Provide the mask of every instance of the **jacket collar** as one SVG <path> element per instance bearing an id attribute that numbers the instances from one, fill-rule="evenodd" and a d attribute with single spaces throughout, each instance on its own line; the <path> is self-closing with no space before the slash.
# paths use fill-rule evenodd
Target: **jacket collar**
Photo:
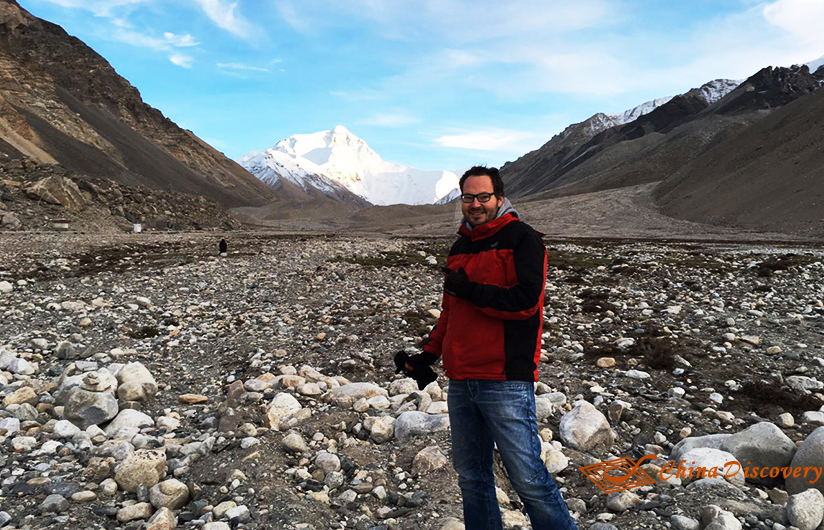
<path id="1" fill-rule="evenodd" d="M 474 241 L 488 237 L 496 233 L 504 226 L 512 222 L 520 221 L 517 212 L 512 210 L 492 220 L 470 229 L 465 223 L 461 223 L 458 233 L 463 236 L 467 237 Z"/>

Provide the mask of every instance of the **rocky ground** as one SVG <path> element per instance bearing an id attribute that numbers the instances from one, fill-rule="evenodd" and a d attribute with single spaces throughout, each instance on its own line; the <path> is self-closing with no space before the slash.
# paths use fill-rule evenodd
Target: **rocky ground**
<path id="1" fill-rule="evenodd" d="M 383 238 L 234 232 L 227 257 L 218 257 L 216 235 L 193 233 L 133 235 L 3 234 L 0 262 L 0 528 L 115 528 L 462 529 L 459 491 L 449 461 L 451 455 L 443 375 L 423 391 L 394 373 L 393 355 L 401 349 L 413 352 L 438 315 L 442 262 L 451 239 Z M 824 516 L 824 482 L 790 478 L 744 480 L 743 471 L 727 479 L 661 475 L 671 460 L 728 470 L 734 460 L 745 466 L 824 467 L 824 394 L 824 250 L 816 247 L 755 247 L 741 244 L 549 241 L 550 261 L 540 381 L 535 387 L 545 458 L 581 528 L 772 529 L 816 530 Z M 646 454 L 643 466 L 654 482 L 627 492 L 605 494 L 578 468 L 621 456 L 637 460 Z M 522 507 L 497 464 L 499 497 L 507 528 L 529 528 Z"/>
<path id="2" fill-rule="evenodd" d="M 203 197 L 139 186 L 129 186 L 105 179 L 93 178 L 69 171 L 58 165 L 40 164 L 30 159 L 17 159 L 0 162 L 0 233 L 12 233 L 22 231 L 54 231 L 54 220 L 68 221 L 70 230 L 100 233 L 120 233 L 133 231 L 134 223 L 141 223 L 143 230 L 210 230 L 240 228 L 240 223 L 226 214 L 216 203 Z"/>

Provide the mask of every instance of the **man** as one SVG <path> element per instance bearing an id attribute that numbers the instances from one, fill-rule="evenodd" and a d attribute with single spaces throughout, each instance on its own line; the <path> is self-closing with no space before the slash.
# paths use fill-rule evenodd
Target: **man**
<path id="1" fill-rule="evenodd" d="M 405 367 L 414 375 L 425 370 L 441 356 L 449 380 L 448 403 L 453 445 L 453 462 L 462 492 L 465 525 L 468 530 L 497 530 L 503 527 L 496 495 L 493 468 L 493 449 L 496 444 L 512 484 L 524 505 L 534 530 L 565 530 L 577 528 L 558 490 L 541 459 L 541 442 L 538 435 L 533 385 L 538 376 L 547 254 L 540 235 L 523 222 L 504 195 L 503 183 L 496 168 L 472 167 L 460 179 L 463 220 L 459 232 L 460 236 L 448 255 L 441 316 L 421 354 L 409 358 Z"/>

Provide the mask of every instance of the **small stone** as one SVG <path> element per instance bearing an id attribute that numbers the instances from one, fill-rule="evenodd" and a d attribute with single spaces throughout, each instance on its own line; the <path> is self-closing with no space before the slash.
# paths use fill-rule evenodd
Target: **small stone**
<path id="1" fill-rule="evenodd" d="M 386 490 L 384 486 L 378 486 L 374 488 L 373 488 L 371 492 L 372 495 L 379 500 L 382 500 L 386 498 L 387 494 Z"/>
<path id="2" fill-rule="evenodd" d="M 203 530 L 232 530 L 228 523 L 222 522 L 210 522 L 203 525 Z"/>
<path id="3" fill-rule="evenodd" d="M 229 509 L 226 511 L 225 516 L 230 520 L 238 518 L 243 519 L 249 517 L 250 513 L 249 509 L 244 505 L 240 505 Z"/>
<path id="4" fill-rule="evenodd" d="M 779 505 L 784 505 L 789 499 L 789 494 L 785 491 L 781 489 L 777 488 L 772 488 L 768 493 L 769 498 L 774 504 Z"/>
<path id="5" fill-rule="evenodd" d="M 423 412 L 415 411 L 408 411 L 400 414 L 394 424 L 394 435 L 396 439 L 403 441 L 415 436 L 428 435 L 435 432 L 447 430 L 449 427 L 449 419 L 448 415 L 430 415 Z"/>
<path id="6" fill-rule="evenodd" d="M 188 501 L 190 492 L 187 486 L 183 483 L 176 479 L 169 479 L 152 486 L 149 492 L 150 503 L 156 508 L 167 508 L 171 510 L 176 510 L 182 508 Z"/>
<path id="7" fill-rule="evenodd" d="M 117 394 L 120 399 L 126 401 L 144 401 L 155 396 L 158 389 L 157 383 L 152 375 L 145 366 L 138 362 L 132 362 L 123 366 L 117 374 L 117 379 L 120 386 L 117 388 Z"/>
<path id="8" fill-rule="evenodd" d="M 794 419 L 792 413 L 786 412 L 779 415 L 776 420 L 776 425 L 781 428 L 790 428 L 794 426 Z"/>
<path id="9" fill-rule="evenodd" d="M 295 397 L 287 393 L 278 393 L 273 399 L 269 406 L 267 413 L 267 418 L 269 425 L 272 429 L 279 430 L 280 426 L 281 420 L 301 410 L 301 406 Z"/>
<path id="10" fill-rule="evenodd" d="M 41 513 L 63 513 L 69 509 L 69 503 L 67 499 L 61 495 L 57 494 L 48 495 L 39 508 Z"/>
<path id="11" fill-rule="evenodd" d="M 121 508 L 117 513 L 117 520 L 122 523 L 140 519 L 148 519 L 152 514 L 153 509 L 150 503 L 142 502 Z"/>
<path id="12" fill-rule="evenodd" d="M 16 436 L 12 441 L 12 449 L 16 452 L 20 453 L 32 451 L 37 444 L 37 439 L 33 437 L 27 436 Z"/>
<path id="13" fill-rule="evenodd" d="M 237 504 L 233 501 L 226 501 L 221 503 L 214 507 L 212 513 L 216 519 L 221 519 L 226 518 L 227 512 L 232 509 L 237 507 Z"/>
<path id="14" fill-rule="evenodd" d="M 582 400 L 575 402 L 574 408 L 562 417 L 560 423 L 560 431 L 562 440 L 569 446 L 580 451 L 588 451 L 599 445 L 608 449 L 612 447 L 614 441 L 614 437 L 606 417 L 591 404 Z"/>
<path id="15" fill-rule="evenodd" d="M 34 390 L 31 387 L 25 386 L 18 389 L 5 397 L 3 401 L 4 406 L 7 407 L 10 405 L 17 405 L 27 403 L 31 405 L 36 405 L 38 402 L 38 397 Z"/>
<path id="16" fill-rule="evenodd" d="M 802 415 L 801 419 L 801 423 L 811 424 L 816 425 L 824 425 L 824 412 L 818 411 L 805 411 Z"/>
<path id="17" fill-rule="evenodd" d="M 821 523 L 824 518 L 824 495 L 817 489 L 811 488 L 799 493 L 791 496 L 787 502 L 786 507 L 787 517 L 791 525 L 796 527 L 800 530 L 815 530 Z"/>
<path id="18" fill-rule="evenodd" d="M 757 336 L 751 335 L 742 335 L 740 338 L 741 341 L 745 342 L 754 346 L 760 346 L 761 342 L 761 338 Z"/>
<path id="19" fill-rule="evenodd" d="M 308 446 L 306 442 L 300 434 L 296 433 L 290 433 L 282 439 L 281 444 L 287 451 L 297 453 L 301 453 L 309 450 Z"/>
<path id="20" fill-rule="evenodd" d="M 111 478 L 107 478 L 100 483 L 99 490 L 101 495 L 108 497 L 114 496 L 118 490 L 118 486 L 116 481 Z"/>
<path id="21" fill-rule="evenodd" d="M 19 432 L 21 424 L 19 418 L 2 418 L 0 421 L 0 431 L 4 431 L 7 435 L 11 435 Z"/>
<path id="22" fill-rule="evenodd" d="M 620 422 L 624 412 L 631 408 L 631 404 L 622 400 L 616 400 L 610 404 L 607 410 L 610 422 L 611 421 L 614 425 Z"/>
<path id="23" fill-rule="evenodd" d="M 176 527 L 178 522 L 173 512 L 167 508 L 160 508 L 149 520 L 146 527 L 146 530 L 172 530 Z"/>
<path id="24" fill-rule="evenodd" d="M 129 492 L 135 492 L 140 484 L 150 488 L 158 483 L 165 474 L 167 468 L 165 450 L 146 450 L 142 449 L 130 454 L 121 464 L 117 466 L 115 473 L 115 479 L 121 488 Z"/>
<path id="25" fill-rule="evenodd" d="M 209 401 L 208 397 L 203 395 L 197 394 L 183 394 L 178 398 L 181 403 L 190 404 L 201 404 L 206 403 Z"/>
<path id="26" fill-rule="evenodd" d="M 82 503 L 85 502 L 89 502 L 93 501 L 97 498 L 97 494 L 92 491 L 82 491 L 72 494 L 71 498 L 73 501 Z"/>
<path id="27" fill-rule="evenodd" d="M 314 463 L 315 467 L 322 470 L 325 474 L 333 471 L 337 471 L 341 469 L 341 463 L 339 457 L 325 451 L 320 451 L 317 456 Z"/>
<path id="28" fill-rule="evenodd" d="M 501 512 L 502 520 L 504 528 L 524 527 L 528 527 L 529 523 L 525 516 L 522 512 L 514 510 L 502 510 Z"/>
<path id="29" fill-rule="evenodd" d="M 601 357 L 596 361 L 596 365 L 600 368 L 609 368 L 615 366 L 616 362 L 614 358 L 610 357 Z"/>
<path id="30" fill-rule="evenodd" d="M 395 425 L 396 421 L 394 417 L 390 416 L 381 416 L 374 421 L 370 433 L 373 440 L 378 444 L 387 442 L 393 438 Z"/>
<path id="31" fill-rule="evenodd" d="M 133 429 L 138 430 L 144 427 L 154 426 L 154 420 L 148 415 L 135 409 L 126 409 L 119 412 L 117 416 L 107 425 L 104 431 L 108 436 L 112 436 L 122 429 Z"/>
<path id="32" fill-rule="evenodd" d="M 438 446 L 430 446 L 420 451 L 414 458 L 412 464 L 412 476 L 420 476 L 437 469 L 444 467 L 448 462 L 447 458 L 443 454 Z"/>
<path id="33" fill-rule="evenodd" d="M 146 297 L 137 297 L 136 296 L 135 301 L 139 306 L 146 308 L 150 308 L 152 305 L 152 303 L 150 299 Z"/>
<path id="34" fill-rule="evenodd" d="M 700 524 L 698 520 L 688 517 L 681 515 L 674 515 L 670 518 L 670 522 L 674 530 L 699 530 Z"/>
<path id="35" fill-rule="evenodd" d="M 606 504 L 608 509 L 619 513 L 627 510 L 635 506 L 639 505 L 643 502 L 640 497 L 633 492 L 628 490 L 616 492 L 608 494 Z"/>
<path id="36" fill-rule="evenodd" d="M 64 417 L 83 428 L 93 425 L 98 425 L 114 418 L 117 414 L 119 410 L 117 400 L 111 392 L 93 392 L 77 388 L 71 394 L 65 406 L 64 413 Z"/>

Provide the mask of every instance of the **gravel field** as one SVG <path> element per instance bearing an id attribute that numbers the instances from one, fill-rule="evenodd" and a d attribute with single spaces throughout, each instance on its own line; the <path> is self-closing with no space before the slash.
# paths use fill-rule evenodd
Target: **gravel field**
<path id="1" fill-rule="evenodd" d="M 443 376 L 423 391 L 394 374 L 393 355 L 402 348 L 414 352 L 439 314 L 441 265 L 453 238 L 399 238 L 316 233 L 251 232 L 138 234 L 2 233 L 0 281 L 0 528 L 113 528 L 462 529 L 459 491 L 452 466 Z M 800 468 L 824 465 L 824 366 L 824 249 L 815 246 L 610 240 L 547 240 L 550 251 L 540 382 L 535 386 L 545 458 L 581 528 L 739 528 L 815 530 L 824 518 L 824 479 L 722 477 L 733 459 L 744 466 Z M 578 468 L 616 457 L 645 457 L 642 469 L 655 479 L 650 485 L 606 495 Z M 508 528 L 530 528 L 499 464 L 500 501 Z M 717 478 L 661 476 L 669 461 L 722 466 Z M 229 255 L 217 256 L 217 241 L 227 236 Z"/>

